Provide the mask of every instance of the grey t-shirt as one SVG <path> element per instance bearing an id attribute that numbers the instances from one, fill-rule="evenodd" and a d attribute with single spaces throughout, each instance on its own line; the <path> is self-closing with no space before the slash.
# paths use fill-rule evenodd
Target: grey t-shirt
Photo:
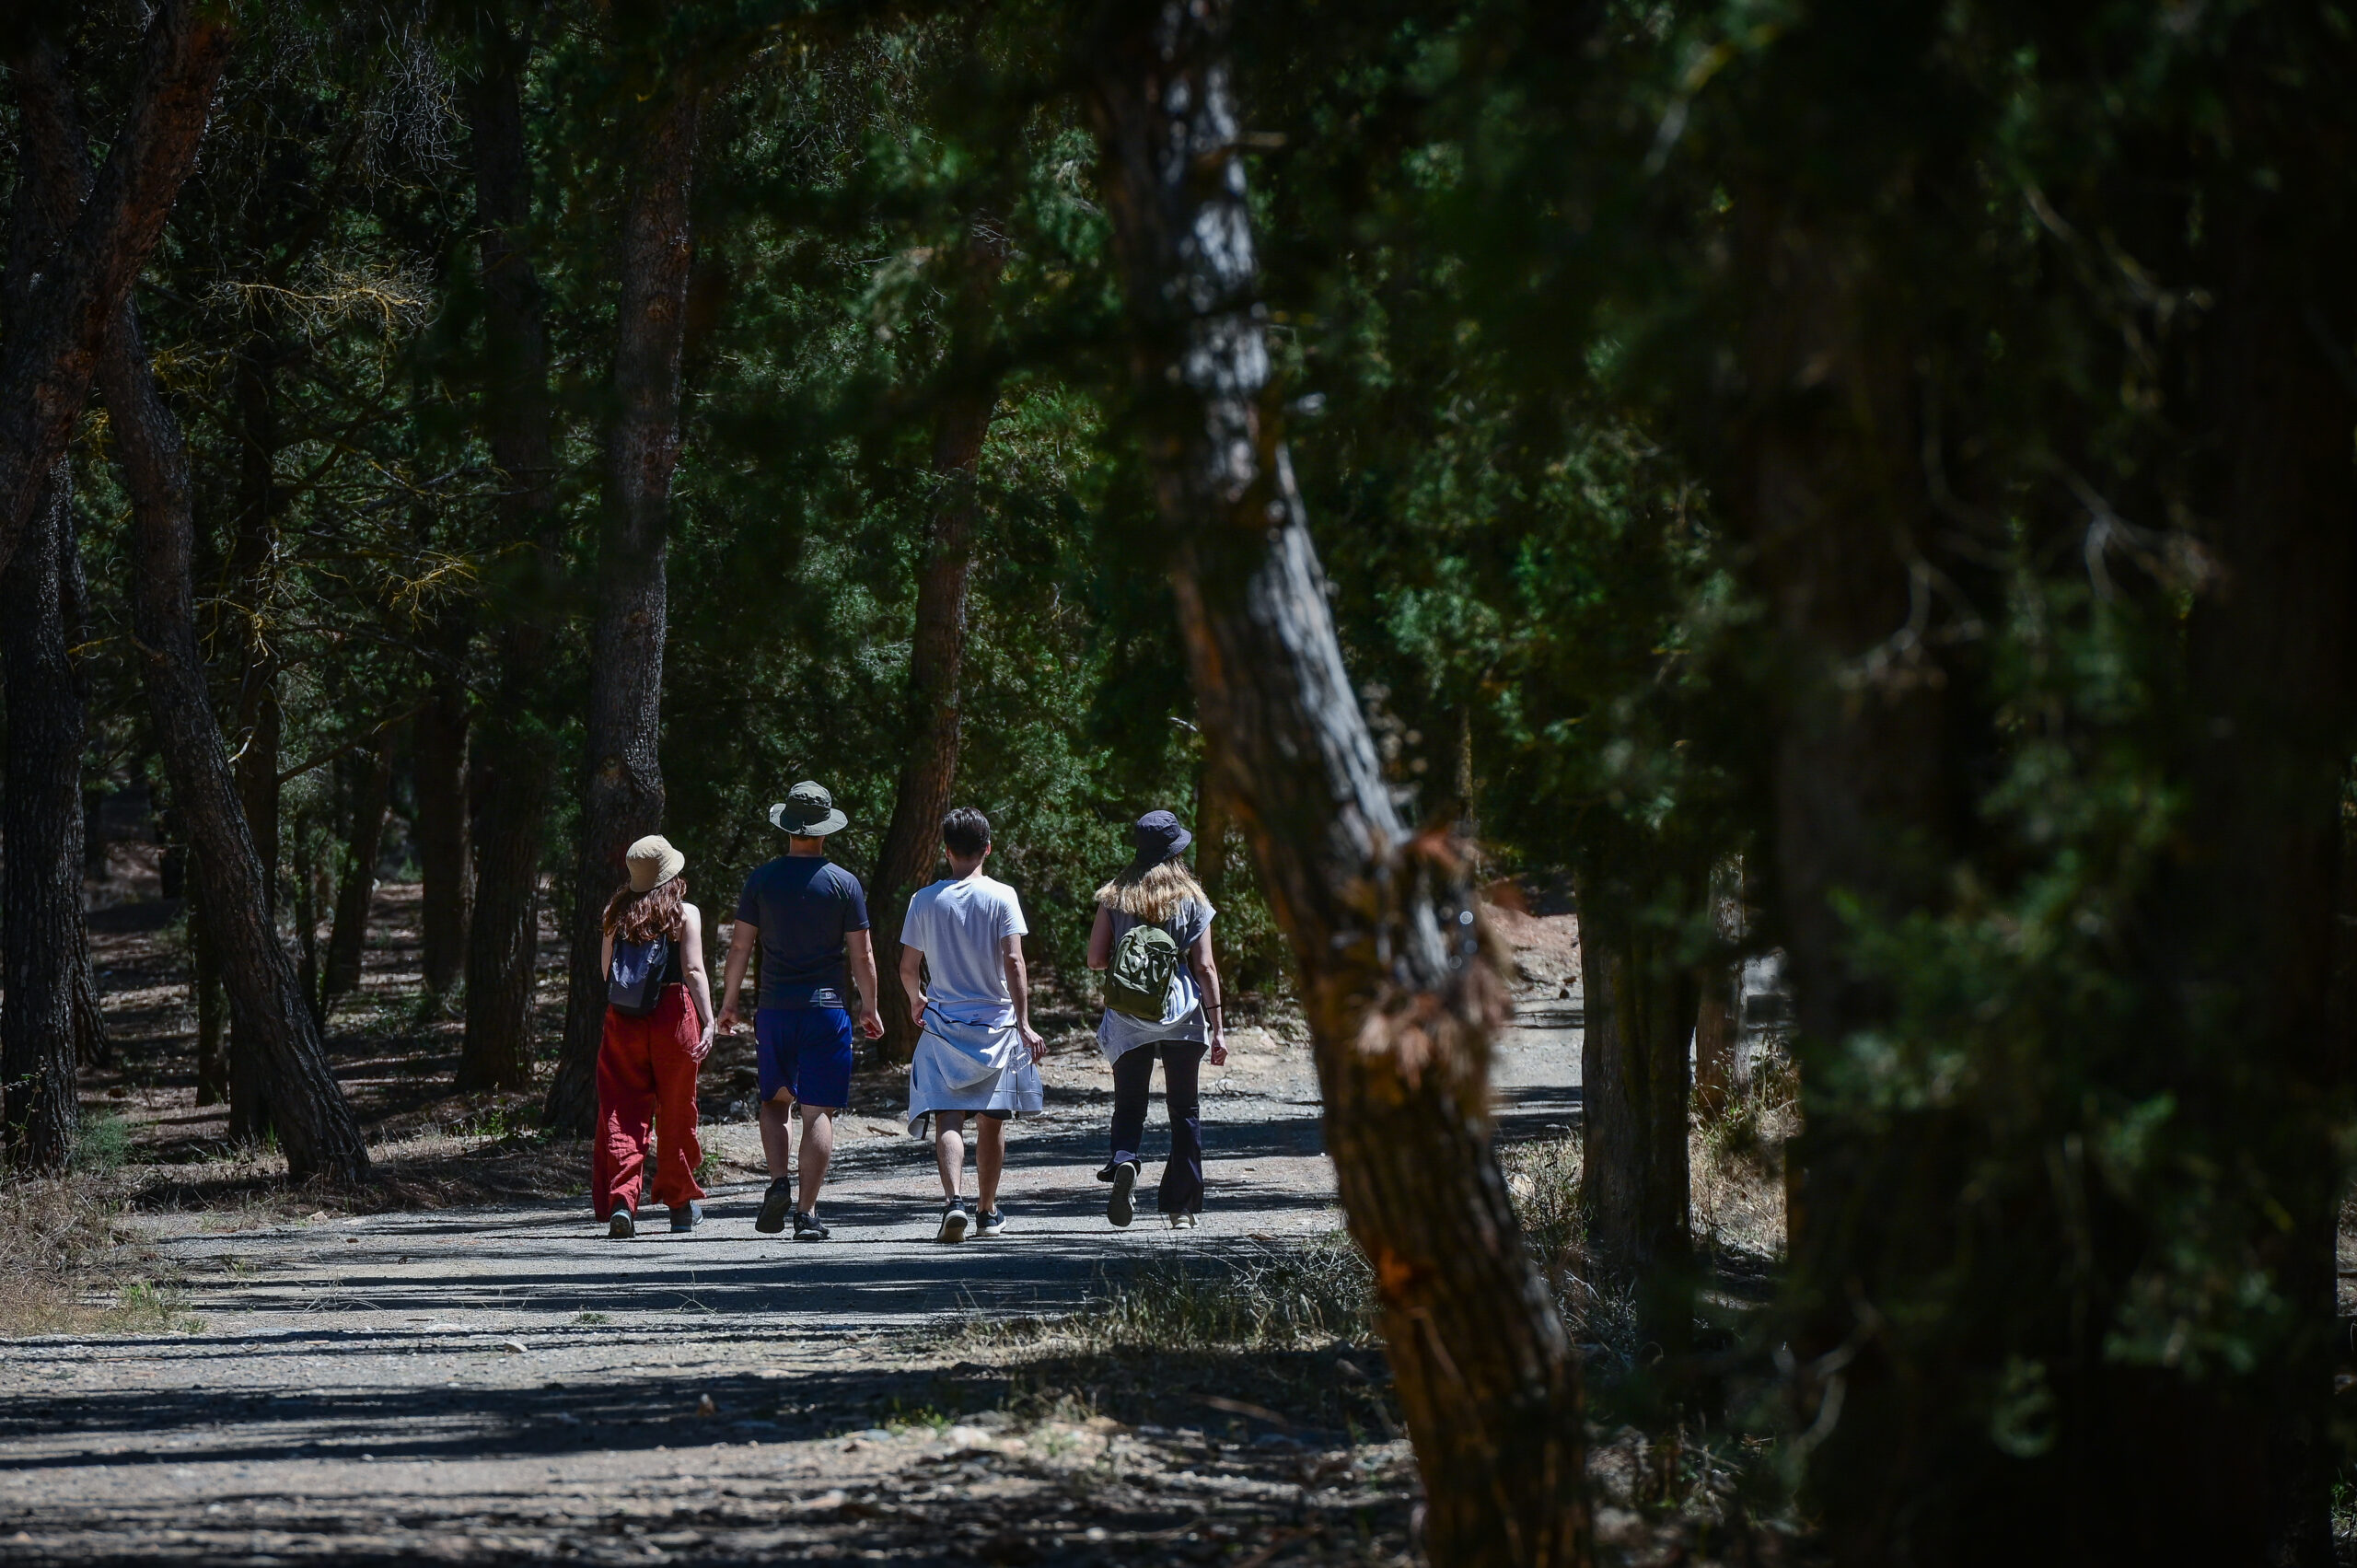
<path id="1" fill-rule="evenodd" d="M 1207 1043 L 1207 1020 L 1191 962 L 1182 962 L 1173 984 L 1165 1016 L 1159 1023 L 1105 1009 L 1097 1033 L 1100 1051 L 1109 1062 L 1117 1060 L 1135 1045 L 1170 1041 Z M 1189 899 L 1163 926 L 1179 945 L 1183 955 L 1189 952 L 1208 929 L 1216 912 L 1206 902 Z M 1112 942 L 1116 947 L 1123 935 L 1142 922 L 1119 911 L 1109 911 Z"/>

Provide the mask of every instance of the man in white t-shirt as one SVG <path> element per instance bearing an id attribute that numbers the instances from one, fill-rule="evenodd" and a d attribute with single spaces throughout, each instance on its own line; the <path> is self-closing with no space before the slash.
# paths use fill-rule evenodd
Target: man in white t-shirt
<path id="1" fill-rule="evenodd" d="M 903 919 L 900 976 L 921 1031 L 911 1070 L 910 1131 L 915 1137 L 927 1116 L 934 1119 L 937 1164 L 946 1200 L 937 1240 L 960 1243 L 970 1227 L 961 1195 L 966 1118 L 977 1115 L 978 1197 L 974 1225 L 984 1237 L 1001 1235 L 1006 1223 L 996 1203 L 1008 1118 L 1040 1111 L 1043 1095 L 1036 1065 L 1045 1042 L 1029 1023 L 1027 969 L 1020 938 L 1028 931 L 1015 890 L 981 873 L 992 848 L 990 825 L 981 811 L 962 807 L 946 815 L 941 828 L 951 876 L 914 893 Z"/>

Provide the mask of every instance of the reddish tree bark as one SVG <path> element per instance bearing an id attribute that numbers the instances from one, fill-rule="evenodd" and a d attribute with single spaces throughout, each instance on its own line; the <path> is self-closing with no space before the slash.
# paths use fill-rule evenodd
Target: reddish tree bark
<path id="1" fill-rule="evenodd" d="M 602 1034 L 607 991 L 599 965 L 602 912 L 615 887 L 624 878 L 623 853 L 631 842 L 661 828 L 665 796 L 659 753 L 663 660 L 668 621 L 668 540 L 670 484 L 679 456 L 682 352 L 692 253 L 691 203 L 702 100 L 694 85 L 679 83 L 647 113 L 633 151 L 619 261 L 621 288 L 608 425 L 598 614 L 592 629 L 587 753 L 572 918 L 566 1033 L 544 1112 L 544 1124 L 586 1136 L 596 1115 L 596 1062 Z"/>
<path id="2" fill-rule="evenodd" d="M 1290 937 L 1324 1089 L 1328 1143 L 1353 1235 L 1374 1266 L 1382 1320 L 1426 1493 L 1429 1556 L 1441 1565 L 1583 1563 L 1589 1554 L 1578 1365 L 1542 1279 L 1528 1256 L 1492 1150 L 1487 1081 L 1491 1035 L 1504 1015 L 1504 988 L 1479 934 L 1478 900 L 1451 851 L 1412 837 L 1398 808 L 1343 666 L 1320 571 L 1278 428 L 1225 44 L 1227 6 L 1217 0 L 1183 7 L 1134 0 L 1110 12 L 1093 89 L 1104 156 L 1101 182 L 1132 325 L 1133 373 L 1160 516 L 1178 541 L 1175 586 L 1202 716 L 1278 920 Z"/>

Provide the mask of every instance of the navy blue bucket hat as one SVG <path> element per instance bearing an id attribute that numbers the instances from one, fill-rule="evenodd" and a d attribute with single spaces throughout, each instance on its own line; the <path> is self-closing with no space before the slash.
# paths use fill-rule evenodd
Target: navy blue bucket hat
<path id="1" fill-rule="evenodd" d="M 1156 810 L 1146 813 L 1136 821 L 1131 832 L 1136 855 L 1129 870 L 1131 875 L 1139 875 L 1183 853 L 1192 842 L 1192 835 L 1169 810 Z"/>

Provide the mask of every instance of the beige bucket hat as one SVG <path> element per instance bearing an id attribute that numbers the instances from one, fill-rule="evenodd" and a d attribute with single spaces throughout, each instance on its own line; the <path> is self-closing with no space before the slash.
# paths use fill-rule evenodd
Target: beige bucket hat
<path id="1" fill-rule="evenodd" d="M 685 865 L 685 855 L 660 835 L 648 835 L 631 844 L 625 854 L 632 891 L 644 893 L 680 875 Z"/>

